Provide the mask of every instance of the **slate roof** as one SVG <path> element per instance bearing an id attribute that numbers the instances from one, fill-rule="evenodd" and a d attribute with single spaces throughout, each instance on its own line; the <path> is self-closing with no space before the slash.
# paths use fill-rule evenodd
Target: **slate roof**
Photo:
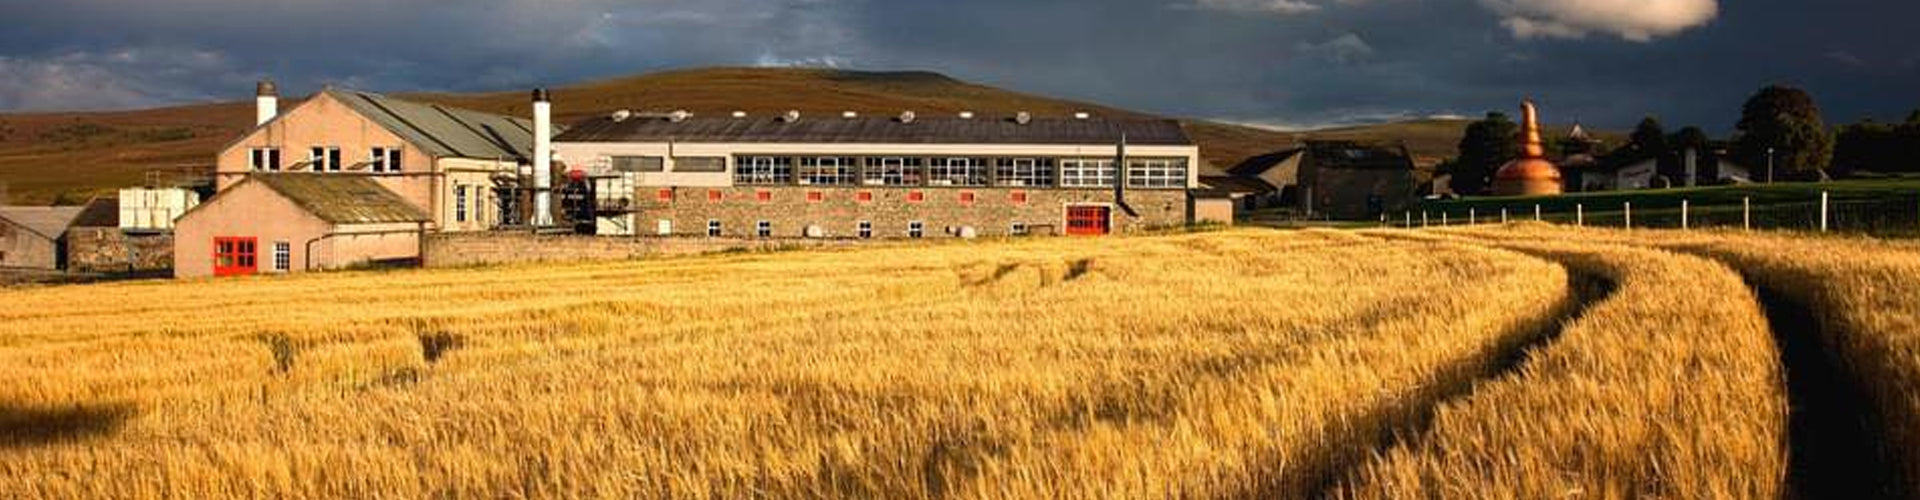
<path id="1" fill-rule="evenodd" d="M 485 159 L 509 159 L 525 161 L 530 158 L 533 144 L 532 124 L 528 120 L 439 105 L 407 101 L 373 93 L 331 88 L 322 91 L 434 156 Z"/>
<path id="2" fill-rule="evenodd" d="M 1414 166 L 1411 156 L 1403 145 L 1387 145 L 1348 141 L 1308 141 L 1307 146 L 1307 158 L 1318 169 L 1379 169 L 1412 170 Z"/>
<path id="3" fill-rule="evenodd" d="M 639 115 L 619 122 L 607 116 L 580 122 L 555 138 L 555 142 L 824 143 L 1096 145 L 1118 144 L 1124 132 L 1129 145 L 1195 145 L 1178 123 L 1172 120 L 1124 120 L 1057 118 L 1034 118 L 1026 125 L 1008 119 L 917 118 L 909 123 L 893 118 L 821 116 L 805 116 L 791 123 L 772 116 L 743 118 L 694 116 L 677 122 L 663 116 Z"/>
<path id="4" fill-rule="evenodd" d="M 430 221 L 428 215 L 396 194 L 365 176 L 316 173 L 254 173 L 247 178 L 252 182 L 258 182 L 285 197 L 306 211 L 327 222 L 337 224 L 410 223 Z"/>
<path id="5" fill-rule="evenodd" d="M 81 206 L 62 206 L 56 207 L 34 206 L 0 206 L 0 219 L 4 219 L 26 229 L 49 239 L 58 239 L 64 235 L 85 207 Z"/>
<path id="6" fill-rule="evenodd" d="M 120 212 L 118 198 L 97 198 L 82 206 L 83 210 L 76 218 L 71 225 L 75 227 L 102 228 L 118 228 Z"/>
<path id="7" fill-rule="evenodd" d="M 1231 195 L 1268 193 L 1278 191 L 1278 189 L 1264 180 L 1256 177 L 1246 177 L 1231 175 L 1224 176 L 1201 176 L 1200 181 L 1203 186 L 1202 194 Z"/>

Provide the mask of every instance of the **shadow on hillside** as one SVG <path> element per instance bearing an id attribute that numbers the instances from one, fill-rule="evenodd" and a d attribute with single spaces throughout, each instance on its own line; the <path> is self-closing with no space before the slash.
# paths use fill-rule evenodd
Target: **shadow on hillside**
<path id="1" fill-rule="evenodd" d="M 132 404 L 79 405 L 53 408 L 22 407 L 9 403 L 0 403 L 0 449 L 25 448 L 85 440 L 113 433 L 138 412 Z"/>

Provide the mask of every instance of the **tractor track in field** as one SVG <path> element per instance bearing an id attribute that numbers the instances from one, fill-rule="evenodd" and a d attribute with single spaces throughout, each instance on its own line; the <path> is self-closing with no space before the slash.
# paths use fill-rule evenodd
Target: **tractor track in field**
<path id="1" fill-rule="evenodd" d="M 1447 383 L 1439 384 L 1436 391 L 1423 398 L 1417 399 L 1411 410 L 1411 418 L 1383 418 L 1378 420 L 1386 422 L 1378 439 L 1368 441 L 1371 447 L 1328 469 L 1317 480 L 1309 498 L 1332 498 L 1332 493 L 1359 468 L 1364 466 L 1371 453 L 1383 453 L 1403 444 L 1414 443 L 1426 435 L 1439 409 L 1449 404 L 1472 396 L 1482 384 L 1503 380 L 1523 367 L 1534 351 L 1550 346 L 1562 336 L 1567 325 L 1584 316 L 1589 308 L 1610 299 L 1616 291 L 1618 285 L 1600 274 L 1578 271 L 1552 258 L 1515 251 L 1528 256 L 1552 262 L 1566 270 L 1569 294 L 1540 331 L 1514 337 L 1513 341 L 1497 347 L 1493 362 L 1482 365 L 1465 363 L 1452 368 L 1437 379 Z M 1409 410 L 1402 409 L 1382 409 L 1383 414 Z"/>
<path id="2" fill-rule="evenodd" d="M 1775 339 L 1784 371 L 1788 400 L 1788 475 L 1786 484 L 1787 498 L 1802 499 L 1844 498 L 1849 499 L 1898 498 L 1889 480 L 1894 469 L 1882 453 L 1879 440 L 1880 418 L 1868 391 L 1854 380 L 1824 342 L 1823 328 L 1810 307 L 1746 279 L 1760 301 Z"/>

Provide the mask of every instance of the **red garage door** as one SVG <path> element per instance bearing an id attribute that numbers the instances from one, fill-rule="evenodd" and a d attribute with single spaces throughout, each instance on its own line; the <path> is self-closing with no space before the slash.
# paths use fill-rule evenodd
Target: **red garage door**
<path id="1" fill-rule="evenodd" d="M 1067 235 L 1087 235 L 1094 236 L 1105 235 L 1110 232 L 1110 208 L 1103 206 L 1068 206 L 1067 211 Z"/>
<path id="2" fill-rule="evenodd" d="M 250 237 L 215 237 L 214 276 L 236 276 L 251 275 L 257 273 L 257 239 Z"/>

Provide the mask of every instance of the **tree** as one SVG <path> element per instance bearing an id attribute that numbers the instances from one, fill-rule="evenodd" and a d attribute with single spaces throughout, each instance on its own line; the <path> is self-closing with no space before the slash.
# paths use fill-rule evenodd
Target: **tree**
<path id="1" fill-rule="evenodd" d="M 1503 113 L 1489 112 L 1484 119 L 1470 124 L 1458 145 L 1459 155 L 1453 166 L 1452 186 L 1455 192 L 1464 195 L 1476 195 L 1486 192 L 1491 183 L 1492 176 L 1500 168 L 1520 155 L 1519 136 L 1519 126 Z"/>
<path id="2" fill-rule="evenodd" d="M 1629 147 L 1638 153 L 1647 157 L 1656 157 L 1664 156 L 1668 151 L 1667 135 L 1662 124 L 1654 116 L 1647 116 L 1636 126 L 1630 137 Z"/>
<path id="3" fill-rule="evenodd" d="M 1882 172 L 1893 171 L 1906 163 L 1898 135 L 1894 126 L 1867 119 L 1861 122 L 1841 127 L 1836 137 L 1834 157 L 1831 167 L 1836 175 L 1844 176 L 1859 170 Z"/>
<path id="4" fill-rule="evenodd" d="M 1810 94 L 1798 88 L 1775 85 L 1760 90 L 1744 104 L 1740 121 L 1736 125 L 1734 155 L 1737 160 L 1756 169 L 1764 169 L 1770 157 L 1778 172 L 1807 173 L 1827 167 L 1833 156 L 1834 137 L 1826 128 Z"/>

